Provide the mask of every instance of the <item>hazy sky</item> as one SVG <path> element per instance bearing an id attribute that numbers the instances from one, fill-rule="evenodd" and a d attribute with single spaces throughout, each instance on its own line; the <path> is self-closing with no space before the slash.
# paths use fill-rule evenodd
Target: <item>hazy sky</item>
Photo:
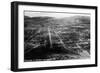
<path id="1" fill-rule="evenodd" d="M 59 18 L 68 17 L 77 15 L 80 16 L 89 16 L 91 15 L 87 14 L 82 13 L 84 14 L 80 14 L 76 13 L 78 14 L 74 13 L 59 13 L 47 12 L 33 12 L 25 11 L 24 14 L 26 16 L 33 17 L 42 16 L 46 16 Z"/>

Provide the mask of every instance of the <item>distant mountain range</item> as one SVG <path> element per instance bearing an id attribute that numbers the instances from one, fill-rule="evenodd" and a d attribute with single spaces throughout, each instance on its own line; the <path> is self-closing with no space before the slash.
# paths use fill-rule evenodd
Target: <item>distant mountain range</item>
<path id="1" fill-rule="evenodd" d="M 56 19 L 58 18 L 48 17 L 42 17 L 44 16 L 40 17 L 32 17 L 24 16 L 25 27 L 26 26 L 30 26 L 30 27 L 34 25 L 48 26 L 47 25 L 47 24 L 51 26 L 53 25 L 53 27 L 56 23 L 56 25 L 59 24 L 57 25 L 61 24 L 59 25 L 66 25 L 64 26 L 68 25 L 72 25 L 83 24 L 90 24 L 90 17 L 88 16 L 74 16 L 68 17 L 64 18 L 66 17 L 62 18 L 60 18 Z"/>

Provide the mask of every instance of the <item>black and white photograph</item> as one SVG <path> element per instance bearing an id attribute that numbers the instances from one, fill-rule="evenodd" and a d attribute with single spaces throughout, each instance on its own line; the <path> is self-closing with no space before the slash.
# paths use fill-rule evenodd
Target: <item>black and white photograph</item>
<path id="1" fill-rule="evenodd" d="M 40 70 L 54 69 L 73 68 L 88 67 L 92 67 L 97 66 L 97 7 L 95 6 L 74 5 L 62 4 L 57 4 L 41 3 L 21 2 L 12 2 L 11 9 L 11 70 L 14 71 L 21 71 Z"/>
<path id="2" fill-rule="evenodd" d="M 82 59 L 86 59 L 91 57 L 90 48 L 90 16 L 91 18 L 90 14 L 88 14 L 82 13 L 84 14 L 76 13 L 69 13 L 49 12 L 44 12 L 28 11 L 24 11 L 24 60 L 25 62 L 36 61 L 52 61 L 59 60 Z"/>

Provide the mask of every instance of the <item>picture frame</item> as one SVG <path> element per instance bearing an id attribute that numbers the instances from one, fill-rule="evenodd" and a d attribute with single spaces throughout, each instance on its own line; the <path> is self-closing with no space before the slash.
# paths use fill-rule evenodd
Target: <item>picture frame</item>
<path id="1" fill-rule="evenodd" d="M 64 4 L 57 4 L 43 3 L 27 2 L 23 2 L 13 1 L 15 2 L 11 2 L 11 71 L 16 71 L 14 72 L 21 71 L 29 71 L 40 70 L 59 69 L 72 68 L 91 67 L 96 67 L 97 65 L 97 6 L 74 5 Z"/>

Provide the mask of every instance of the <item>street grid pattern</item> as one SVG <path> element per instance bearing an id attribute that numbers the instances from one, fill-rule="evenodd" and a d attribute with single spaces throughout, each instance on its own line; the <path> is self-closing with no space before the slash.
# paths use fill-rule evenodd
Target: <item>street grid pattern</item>
<path id="1" fill-rule="evenodd" d="M 76 16 L 63 18 L 59 19 L 52 17 L 32 17 L 24 16 L 24 60 L 25 62 L 32 61 L 48 61 L 61 60 L 78 59 L 85 59 L 90 58 L 90 17 L 86 16 Z"/>

